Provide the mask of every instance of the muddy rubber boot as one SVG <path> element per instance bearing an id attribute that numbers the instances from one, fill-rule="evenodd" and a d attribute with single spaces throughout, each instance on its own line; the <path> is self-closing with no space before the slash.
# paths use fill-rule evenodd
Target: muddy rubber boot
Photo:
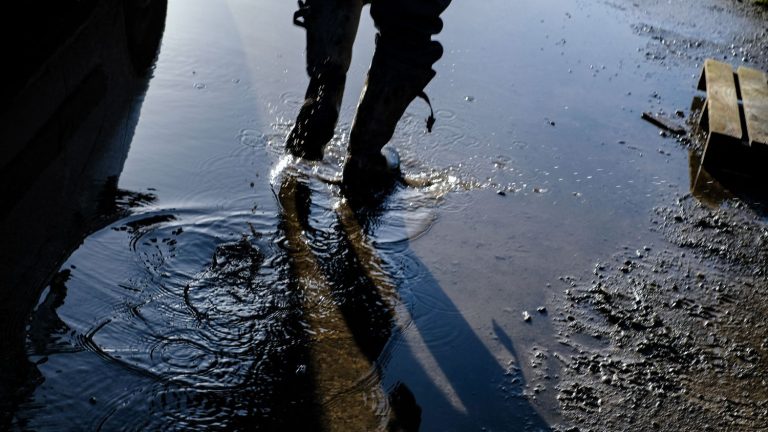
<path id="1" fill-rule="evenodd" d="M 300 110 L 295 124 L 286 141 L 286 150 L 295 156 L 313 160 L 322 159 L 324 146 L 332 139 L 339 114 L 346 78 L 346 74 L 351 62 L 352 48 L 358 28 L 363 2 L 362 0 L 299 0 L 299 9 L 294 15 L 294 23 L 306 29 L 306 47 L 307 70 L 310 80 L 305 96 L 305 100 Z"/>
<path id="2" fill-rule="evenodd" d="M 364 188 L 369 185 L 375 187 L 380 183 L 387 183 L 387 178 L 399 174 L 399 159 L 393 150 L 381 151 L 393 135 L 397 124 L 408 106 L 415 98 L 420 96 L 426 99 L 423 90 L 435 74 L 431 67 L 432 61 L 416 64 L 401 61 L 391 54 L 390 50 L 383 48 L 378 37 L 376 51 L 357 110 L 350 135 L 349 151 L 343 174 L 343 181 L 350 188 Z M 438 42 L 430 41 L 427 47 L 426 59 L 439 58 L 442 53 L 442 47 Z M 427 121 L 427 129 L 431 128 L 434 119 L 431 115 Z"/>
<path id="3" fill-rule="evenodd" d="M 384 204 L 387 199 L 398 186 L 405 184 L 400 169 L 400 161 L 398 153 L 392 147 L 386 147 L 377 153 L 360 157 L 348 156 L 344 166 L 341 187 L 342 193 L 354 210 L 375 210 Z"/>

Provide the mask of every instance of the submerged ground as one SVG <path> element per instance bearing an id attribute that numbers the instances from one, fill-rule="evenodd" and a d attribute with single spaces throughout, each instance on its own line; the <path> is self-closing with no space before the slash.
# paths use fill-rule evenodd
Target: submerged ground
<path id="1" fill-rule="evenodd" d="M 640 119 L 642 111 L 663 112 L 689 124 L 700 66 L 707 57 L 767 69 L 764 13 L 750 5 L 729 1 L 454 1 L 444 15 L 444 56 L 427 91 L 437 112 L 434 133 L 425 133 L 426 105 L 414 101 L 391 143 L 401 154 L 407 183 L 373 211 L 360 211 L 342 200 L 337 183 L 351 119 L 373 48 L 374 30 L 368 18 L 361 25 L 338 132 L 321 164 L 295 163 L 283 159 L 282 146 L 302 99 L 305 84 L 302 30 L 290 24 L 294 4 L 272 1 L 260 5 L 239 1 L 170 1 L 163 42 L 118 183 L 121 218 L 88 236 L 67 259 L 41 297 L 27 329 L 27 357 L 37 372 L 12 395 L 3 419 L 12 430 L 183 429 L 309 428 L 342 430 L 413 429 L 419 417 L 421 430 L 761 430 L 768 427 L 766 303 L 768 229 L 759 195 L 709 179 L 706 188 L 692 191 L 700 142 L 695 133 L 677 140 Z"/>

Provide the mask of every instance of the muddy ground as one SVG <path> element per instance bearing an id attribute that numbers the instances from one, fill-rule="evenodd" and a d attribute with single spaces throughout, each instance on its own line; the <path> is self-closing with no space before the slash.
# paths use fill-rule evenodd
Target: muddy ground
<path id="1" fill-rule="evenodd" d="M 557 330 L 561 347 L 554 349 L 535 347 L 527 353 L 535 376 L 529 383 L 527 394 L 532 400 L 549 391 L 558 401 L 565 421 L 557 428 L 570 431 L 637 430 L 692 431 L 747 431 L 768 429 L 768 337 L 766 317 L 768 310 L 768 231 L 764 177 L 754 174 L 745 177 L 697 172 L 705 140 L 696 125 L 700 114 L 695 111 L 687 121 L 688 134 L 669 137 L 677 140 L 680 151 L 690 151 L 692 185 L 699 174 L 698 187 L 676 200 L 653 208 L 645 228 L 659 239 L 650 244 L 629 244 L 619 248 L 613 256 L 606 256 L 583 274 L 561 276 L 552 286 L 562 288 L 554 299 L 557 309 L 549 312 Z M 691 38 L 659 26 L 638 24 L 634 29 L 651 37 L 645 53 L 647 59 L 674 66 L 677 62 L 697 62 L 709 57 L 730 61 L 737 57 L 763 68 L 767 65 L 768 40 L 763 31 L 741 33 L 715 30 L 711 39 Z M 722 2 L 722 7 L 708 6 L 708 14 L 765 20 L 765 9 L 740 2 Z M 665 2 L 649 2 L 648 10 L 669 5 Z M 673 17 L 679 5 L 671 5 Z"/>
<path id="2" fill-rule="evenodd" d="M 553 319 L 560 324 L 560 342 L 566 349 L 543 353 L 544 357 L 552 356 L 562 370 L 557 396 L 565 416 L 585 430 L 763 430 L 768 427 L 768 384 L 766 380 L 768 337 L 766 338 L 768 230 L 763 220 L 741 202 L 732 201 L 720 209 L 710 209 L 687 195 L 673 205 L 656 209 L 649 228 L 662 234 L 668 243 L 656 245 L 634 245 L 596 264 L 590 277 L 563 276 L 564 304 Z"/>

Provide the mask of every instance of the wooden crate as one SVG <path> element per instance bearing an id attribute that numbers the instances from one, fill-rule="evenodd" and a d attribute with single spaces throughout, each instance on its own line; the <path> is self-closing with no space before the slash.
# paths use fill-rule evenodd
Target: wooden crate
<path id="1" fill-rule="evenodd" d="M 707 96 L 700 122 L 700 125 L 707 134 L 707 141 L 704 153 L 703 164 L 708 167 L 723 165 L 729 165 L 754 158 L 756 154 L 764 154 L 768 149 L 768 75 L 761 71 L 741 66 L 734 72 L 731 65 L 711 59 L 706 59 L 699 84 L 699 89 L 706 92 Z"/>

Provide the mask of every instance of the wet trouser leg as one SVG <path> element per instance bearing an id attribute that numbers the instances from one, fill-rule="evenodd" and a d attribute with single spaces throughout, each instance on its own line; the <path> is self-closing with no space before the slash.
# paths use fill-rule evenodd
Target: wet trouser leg
<path id="1" fill-rule="evenodd" d="M 435 75 L 432 66 L 442 55 L 443 50 L 440 43 L 431 39 L 432 35 L 440 33 L 443 23 L 439 16 L 449 6 L 450 0 L 373 0 L 371 4 L 371 14 L 378 30 L 375 54 L 369 70 L 365 88 L 360 100 L 350 136 L 349 153 L 352 162 L 378 157 L 383 146 L 391 139 L 398 121 L 411 101 L 423 92 L 424 88 Z"/>
<path id="2" fill-rule="evenodd" d="M 339 114 L 347 74 L 351 61 L 352 49 L 358 27 L 364 0 L 299 0 L 299 9 L 294 16 L 294 23 L 306 29 L 306 52 L 307 70 L 310 80 L 305 96 L 305 100 L 297 117 L 297 121 L 286 142 L 287 149 L 294 155 L 313 159 L 321 159 L 324 146 L 331 140 Z"/>

